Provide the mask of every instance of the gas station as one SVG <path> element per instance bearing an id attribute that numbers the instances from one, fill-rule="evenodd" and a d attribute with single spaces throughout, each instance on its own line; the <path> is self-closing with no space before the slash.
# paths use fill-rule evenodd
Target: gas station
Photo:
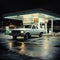
<path id="1" fill-rule="evenodd" d="M 59 26 L 58 28 L 56 26 L 56 29 L 59 29 L 60 26 L 60 16 L 56 14 L 46 10 L 42 9 L 31 9 L 33 10 L 28 10 L 16 12 L 5 14 L 3 15 L 3 19 L 2 18 L 1 22 L 3 20 L 2 25 L 2 27 L 5 27 L 6 29 L 5 31 L 1 32 L 0 33 L 0 42 L 1 40 L 0 45 L 1 51 L 0 51 L 2 54 L 0 59 L 5 60 L 5 59 L 14 60 L 16 59 L 21 60 L 19 59 L 24 60 L 29 60 L 29 59 L 33 60 L 37 59 L 35 60 L 55 60 L 60 59 L 60 52 L 59 54 L 60 50 L 60 32 L 58 36 L 58 33 L 55 33 L 55 35 L 53 35 L 54 33 L 54 26 L 56 25 L 53 25 L 57 23 L 58 26 Z M 42 28 L 45 29 L 45 34 L 44 32 L 42 36 L 40 36 L 36 34 L 36 36 L 30 36 L 30 37 L 29 39 L 28 35 L 22 36 L 20 36 L 20 34 L 24 34 L 26 32 L 24 31 L 28 31 L 28 28 L 25 28 L 27 29 L 23 28 L 25 27 L 21 28 L 20 25 L 24 26 L 23 25 L 30 25 L 28 24 L 33 24 L 31 25 L 36 24 L 34 25 L 39 24 L 36 26 L 37 28 L 37 26 L 41 29 L 39 29 L 39 32 L 38 32 L 38 28 L 35 29 L 35 32 L 34 31 L 34 30 L 29 27 L 30 28 L 29 33 L 31 30 L 33 34 L 33 32 L 36 33 L 37 33 L 41 32 L 42 31 L 41 28 Z M 12 38 L 14 37 L 13 35 L 9 35 L 9 31 L 14 34 L 16 38 Z M 11 28 L 12 26 L 12 29 L 9 28 L 9 23 Z M 13 25 L 14 23 L 16 27 L 14 28 L 13 29 L 14 25 Z M 26 41 L 24 38 L 26 38 L 27 37 Z M 59 23 L 58 25 L 57 20 Z M 23 30 L 21 29 L 25 29 L 26 30 Z M 19 37 L 18 35 L 16 34 L 19 34 Z M 1 23 L 0 21 L 0 25 Z M 48 31 L 49 29 L 49 33 Z M 6 34 L 5 33 L 6 30 Z M 17 38 L 16 36 L 17 35 Z"/>
<path id="2" fill-rule="evenodd" d="M 6 19 L 10 19 L 21 20 L 23 21 L 23 25 L 30 24 L 39 24 L 39 25 L 40 28 L 44 28 L 46 31 L 46 35 L 48 32 L 47 24 L 50 20 L 51 22 L 50 34 L 51 33 L 53 33 L 53 25 L 54 27 L 53 23 L 55 23 L 52 21 L 57 20 L 55 21 L 60 20 L 60 16 L 56 14 L 46 10 L 38 8 L 39 9 L 35 9 L 23 11 L 16 12 L 5 14 L 2 16 Z"/>

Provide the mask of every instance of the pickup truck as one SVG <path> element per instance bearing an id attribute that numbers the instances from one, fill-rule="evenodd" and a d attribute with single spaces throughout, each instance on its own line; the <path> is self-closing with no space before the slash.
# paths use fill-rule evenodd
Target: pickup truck
<path id="1" fill-rule="evenodd" d="M 26 40 L 32 36 L 33 35 L 39 35 L 40 38 L 45 31 L 45 30 L 41 28 L 37 28 L 39 27 L 37 26 L 33 24 L 34 25 L 25 25 L 21 28 L 20 26 L 20 28 L 10 29 L 9 35 L 13 36 L 13 38 L 16 38 L 18 36 L 23 36 L 25 40 Z"/>

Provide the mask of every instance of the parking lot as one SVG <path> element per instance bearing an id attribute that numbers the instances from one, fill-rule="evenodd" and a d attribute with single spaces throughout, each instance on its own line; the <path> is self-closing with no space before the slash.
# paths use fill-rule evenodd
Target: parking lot
<path id="1" fill-rule="evenodd" d="M 0 34 L 0 39 L 4 41 L 5 40 L 7 41 L 10 49 L 14 51 L 20 53 L 18 54 L 27 55 L 28 56 L 41 58 L 43 60 L 57 60 L 58 59 L 59 60 L 60 58 L 60 52 L 59 54 L 60 50 L 60 36 L 43 36 L 41 37 L 35 36 L 29 39 L 24 41 L 23 37 L 17 37 L 17 39 L 13 39 L 12 36 L 6 35 L 3 33 Z M 4 43 L 6 42 L 2 42 Z"/>

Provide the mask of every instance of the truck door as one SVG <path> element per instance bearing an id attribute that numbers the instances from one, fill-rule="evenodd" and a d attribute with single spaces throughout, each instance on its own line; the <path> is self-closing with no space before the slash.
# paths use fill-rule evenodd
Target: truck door
<path id="1" fill-rule="evenodd" d="M 31 31 L 32 29 L 32 33 L 33 35 L 37 34 L 37 27 L 34 25 L 33 24 Z"/>

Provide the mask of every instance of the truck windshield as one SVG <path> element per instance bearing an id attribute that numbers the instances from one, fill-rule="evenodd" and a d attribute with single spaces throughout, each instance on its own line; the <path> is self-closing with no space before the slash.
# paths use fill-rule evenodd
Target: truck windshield
<path id="1" fill-rule="evenodd" d="M 31 28 L 31 25 L 24 25 L 25 28 Z"/>

